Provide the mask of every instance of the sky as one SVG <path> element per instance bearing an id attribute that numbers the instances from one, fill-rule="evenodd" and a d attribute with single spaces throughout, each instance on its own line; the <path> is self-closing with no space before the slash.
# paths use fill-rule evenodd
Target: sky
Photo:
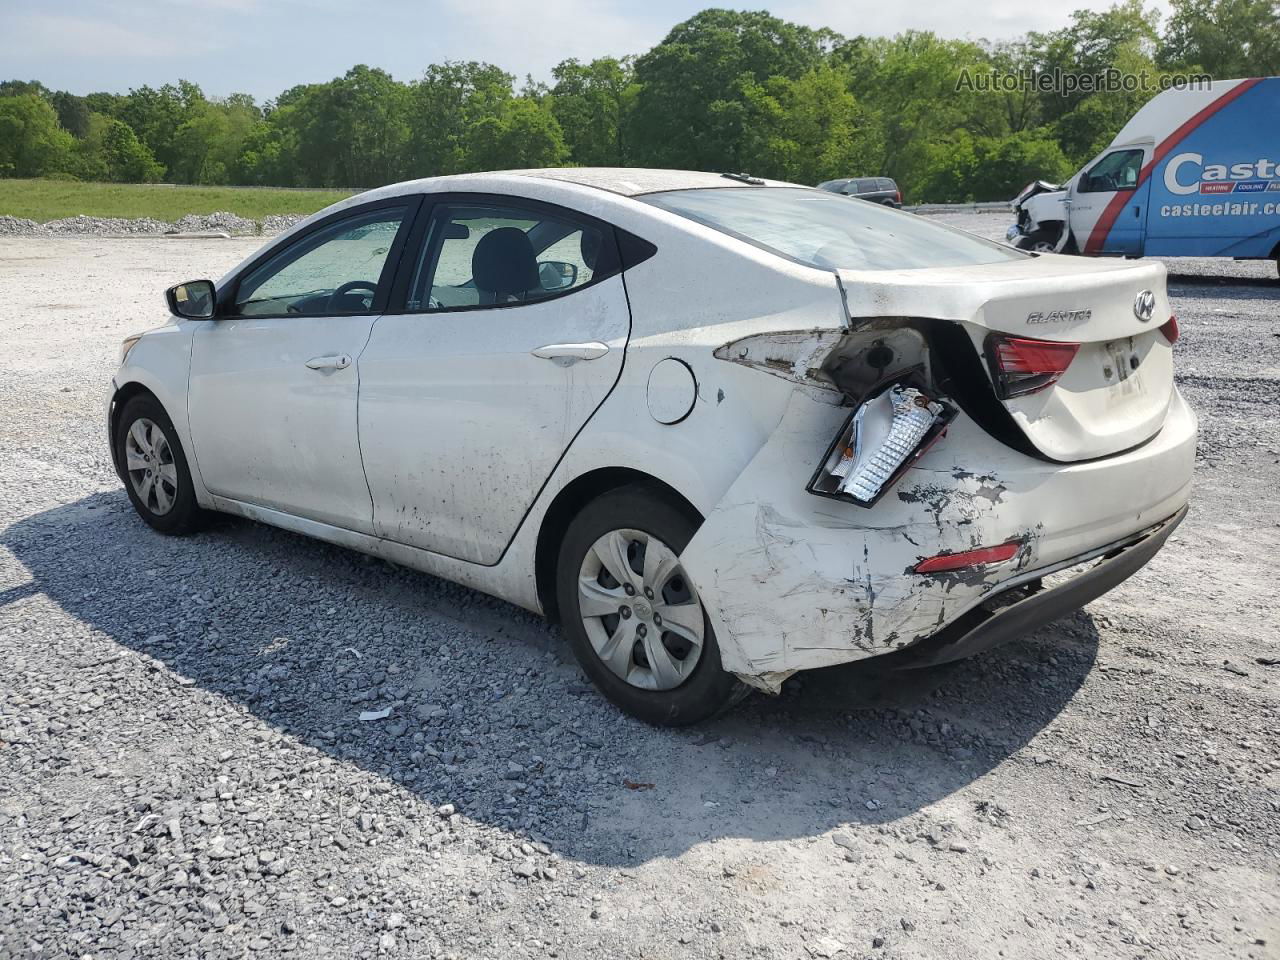
<path id="1" fill-rule="evenodd" d="M 550 79 L 550 69 L 563 59 L 642 53 L 660 41 L 672 26 L 706 7 L 736 5 L 712 0 L 301 0 L 0 0 L 0 79 L 39 80 L 48 87 L 80 94 L 101 90 L 120 92 L 145 84 L 155 86 L 181 78 L 195 81 L 211 97 L 244 91 L 263 101 L 296 84 L 329 80 L 358 63 L 381 67 L 403 82 L 419 77 L 427 65 L 448 60 L 484 60 L 521 78 Z M 883 0 L 755 0 L 742 9 L 766 8 L 777 17 L 846 34 L 891 35 L 907 29 L 931 30 L 944 36 L 996 40 L 1063 26 L 1076 8 L 1106 9 L 1113 0 L 959 0 L 887 3 Z"/>

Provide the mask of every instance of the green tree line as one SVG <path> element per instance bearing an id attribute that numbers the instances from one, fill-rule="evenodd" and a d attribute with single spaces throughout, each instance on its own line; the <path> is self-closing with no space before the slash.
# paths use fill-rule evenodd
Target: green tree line
<path id="1" fill-rule="evenodd" d="M 328 82 L 295 86 L 262 105 L 244 93 L 212 99 L 191 82 L 80 96 L 19 80 L 0 82 L 0 176 L 139 182 L 365 188 L 408 178 L 491 169 L 570 165 L 655 166 L 745 172 L 805 183 L 856 175 L 893 176 L 911 202 L 1003 199 L 1031 178 L 1063 179 L 1105 146 L 1128 118 L 1157 91 L 1162 75 L 1204 73 L 1220 79 L 1280 74 L 1280 7 L 1272 0 L 1175 0 L 1165 22 L 1138 0 L 1126 0 L 1101 12 L 1078 10 L 1064 28 L 1000 42 L 955 40 L 916 30 L 891 37 L 852 37 L 790 23 L 765 13 L 707 9 L 673 28 L 659 45 L 635 57 L 562 61 L 547 82 L 524 81 L 487 62 L 431 64 L 419 79 L 404 83 L 363 64 Z M 1147 77 L 1137 90 L 975 89 L 973 77 L 1064 73 L 1097 77 L 1109 70 Z"/>

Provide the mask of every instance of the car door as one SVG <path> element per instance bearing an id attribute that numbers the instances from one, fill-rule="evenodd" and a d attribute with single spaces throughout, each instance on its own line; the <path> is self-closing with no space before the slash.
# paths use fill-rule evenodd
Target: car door
<path id="1" fill-rule="evenodd" d="M 1146 203 L 1150 185 L 1141 173 L 1147 151 L 1140 147 L 1115 150 L 1105 154 L 1077 177 L 1068 194 L 1070 225 L 1079 247 L 1085 254 L 1141 256 L 1145 231 Z"/>
<path id="2" fill-rule="evenodd" d="M 360 441 L 374 509 L 374 529 L 379 536 L 474 563 L 495 564 L 569 444 L 615 384 L 621 368 L 631 321 L 613 228 L 564 209 L 515 198 L 461 196 L 436 203 L 415 250 L 411 244 L 396 296 L 403 310 L 380 317 L 361 360 Z"/>
<path id="3" fill-rule="evenodd" d="M 335 215 L 251 264 L 220 293 L 218 318 L 200 326 L 193 339 L 188 404 L 194 450 L 203 484 L 215 495 L 358 531 L 372 533 L 372 508 L 360 458 L 356 420 L 360 354 L 384 305 L 418 196 L 361 207 Z"/>

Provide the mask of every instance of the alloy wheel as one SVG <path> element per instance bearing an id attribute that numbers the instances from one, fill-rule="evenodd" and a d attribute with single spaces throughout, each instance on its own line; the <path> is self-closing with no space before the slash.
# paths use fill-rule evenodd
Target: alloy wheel
<path id="1" fill-rule="evenodd" d="M 579 610 L 590 644 L 607 668 L 626 683 L 641 689 L 662 691 L 677 688 L 692 674 L 703 654 L 705 635 L 704 609 L 673 550 L 658 538 L 638 530 L 622 529 L 608 532 L 596 540 L 582 561 L 578 581 Z"/>

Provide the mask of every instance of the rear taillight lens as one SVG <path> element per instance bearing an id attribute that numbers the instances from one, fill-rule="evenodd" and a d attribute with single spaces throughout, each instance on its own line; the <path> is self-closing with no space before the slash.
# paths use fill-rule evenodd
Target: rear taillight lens
<path id="1" fill-rule="evenodd" d="M 1176 342 L 1179 336 L 1180 332 L 1176 316 L 1171 316 L 1167 322 L 1159 328 L 1161 332 L 1170 344 Z"/>
<path id="2" fill-rule="evenodd" d="M 1002 400 L 1038 392 L 1056 383 L 1067 370 L 1079 349 L 1079 343 L 1056 342 L 998 335 L 992 335 L 987 342 L 987 351 L 997 389 Z"/>
<path id="3" fill-rule="evenodd" d="M 902 202 L 902 195 L 900 189 L 895 192 L 895 200 L 900 206 Z"/>
<path id="4" fill-rule="evenodd" d="M 941 435 L 955 415 L 955 409 L 943 400 L 931 398 L 919 389 L 897 382 L 863 402 L 845 423 L 807 487 L 809 492 L 866 506 L 874 505 Z"/>

